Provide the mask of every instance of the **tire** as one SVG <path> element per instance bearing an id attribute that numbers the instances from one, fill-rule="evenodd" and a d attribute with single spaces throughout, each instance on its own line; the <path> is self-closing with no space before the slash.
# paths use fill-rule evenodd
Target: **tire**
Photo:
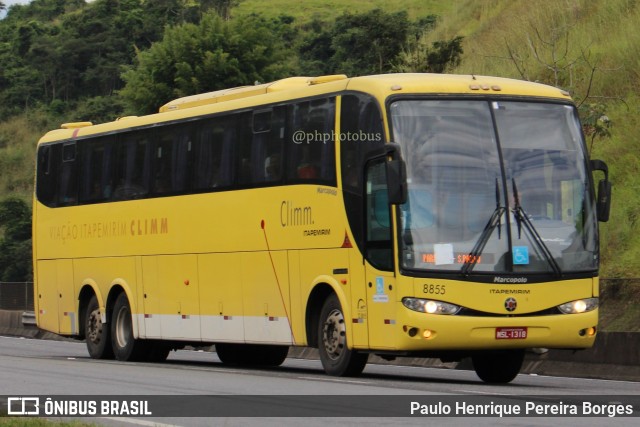
<path id="1" fill-rule="evenodd" d="M 215 350 L 220 361 L 225 364 L 235 365 L 240 363 L 239 350 L 239 344 L 215 344 Z"/>
<path id="2" fill-rule="evenodd" d="M 225 364 L 251 366 L 261 366 L 272 367 L 279 366 L 285 361 L 288 354 L 289 346 L 248 344 L 224 344 L 215 344 L 215 349 L 219 359 Z"/>
<path id="3" fill-rule="evenodd" d="M 101 314 L 97 298 L 94 294 L 91 298 L 86 309 L 84 323 L 85 340 L 88 352 L 91 358 L 98 359 L 113 359 L 114 355 L 111 342 L 109 324 L 103 324 L 101 318 Z"/>
<path id="4" fill-rule="evenodd" d="M 146 341 L 135 339 L 133 333 L 131 309 L 126 295 L 123 291 L 117 298 L 113 310 L 111 326 L 111 338 L 113 350 L 116 359 L 122 361 L 138 361 L 145 360 L 148 353 L 148 346 Z"/>
<path id="5" fill-rule="evenodd" d="M 333 294 L 325 301 L 320 314 L 318 334 L 318 346 L 320 359 L 326 373 L 333 376 L 357 376 L 361 374 L 367 364 L 369 353 L 362 353 L 348 348 L 346 333 L 346 325 L 343 313 L 337 295 Z"/>
<path id="6" fill-rule="evenodd" d="M 262 353 L 261 362 L 260 360 L 262 366 L 267 366 L 274 367 L 279 366 L 286 360 L 289 350 L 288 346 L 266 345 L 262 346 L 257 346 L 259 347 L 258 351 Z"/>
<path id="7" fill-rule="evenodd" d="M 503 350 L 505 351 L 484 352 L 473 355 L 472 358 L 474 369 L 479 378 L 487 383 L 496 384 L 505 384 L 511 382 L 519 373 L 524 360 L 524 350 Z"/>
<path id="8" fill-rule="evenodd" d="M 141 344 L 145 346 L 145 352 L 143 360 L 148 362 L 157 363 L 164 362 L 167 358 L 171 350 L 171 345 L 161 341 L 147 340 L 149 341 L 142 341 Z"/>

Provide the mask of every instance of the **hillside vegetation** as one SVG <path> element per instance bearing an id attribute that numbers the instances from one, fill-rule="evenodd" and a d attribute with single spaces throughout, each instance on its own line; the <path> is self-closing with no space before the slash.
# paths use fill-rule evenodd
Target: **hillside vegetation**
<path id="1" fill-rule="evenodd" d="M 640 3 L 635 0 L 538 0 L 534 3 L 522 0 L 413 0 L 295 1 L 291 0 L 185 1 L 98 0 L 88 4 L 81 0 L 35 0 L 31 5 L 12 9 L 0 25 L 0 137 L 0 196 L 17 195 L 28 201 L 32 188 L 34 144 L 44 131 L 66 121 L 91 120 L 100 122 L 124 114 L 136 114 L 156 108 L 164 98 L 219 88 L 205 77 L 220 72 L 226 85 L 247 84 L 262 78 L 274 79 L 291 75 L 349 71 L 350 75 L 371 72 L 350 57 L 366 61 L 367 50 L 381 49 L 385 57 L 375 69 L 386 73 L 400 70 L 437 71 L 494 75 L 544 82 L 569 90 L 580 105 L 592 156 L 607 161 L 614 190 L 611 221 L 601 225 L 603 277 L 639 277 L 640 168 L 638 139 L 640 98 Z M 367 34 L 391 21 L 400 31 L 386 34 Z M 211 37 L 204 42 L 201 22 L 207 22 Z M 265 45 L 244 57 L 249 44 L 256 46 Z M 357 22 L 368 22 L 366 30 L 356 31 Z M 441 64 L 419 63 L 428 56 Z M 189 62 L 202 54 L 202 63 Z M 65 75 L 53 72 L 59 64 Z M 368 48 L 362 48 L 361 40 L 368 40 Z M 223 18 L 211 16 L 213 10 Z M 170 66 L 160 69 L 162 61 Z"/>

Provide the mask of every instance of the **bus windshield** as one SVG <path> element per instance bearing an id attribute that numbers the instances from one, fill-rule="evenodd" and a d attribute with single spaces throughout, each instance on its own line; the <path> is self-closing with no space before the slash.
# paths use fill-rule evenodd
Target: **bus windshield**
<path id="1" fill-rule="evenodd" d="M 536 102 L 484 100 L 433 100 L 412 98 L 393 102 L 390 107 L 394 141 L 401 144 L 407 166 L 408 200 L 400 208 L 401 233 L 400 242 L 403 269 L 442 270 L 460 273 L 524 274 L 539 273 L 561 274 L 594 271 L 598 268 L 597 220 L 592 199 L 582 136 L 575 108 L 569 105 Z"/>

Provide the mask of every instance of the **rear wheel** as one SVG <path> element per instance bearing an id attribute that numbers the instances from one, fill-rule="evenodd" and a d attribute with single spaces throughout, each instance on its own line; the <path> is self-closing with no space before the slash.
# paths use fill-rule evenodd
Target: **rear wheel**
<path id="1" fill-rule="evenodd" d="M 503 384 L 511 382 L 519 373 L 524 360 L 524 350 L 504 350 L 502 351 L 491 351 L 479 353 L 472 356 L 472 360 L 475 371 L 479 378 L 488 383 Z"/>
<path id="2" fill-rule="evenodd" d="M 148 349 L 147 342 L 135 339 L 133 332 L 131 308 L 125 293 L 121 293 L 116 300 L 113 312 L 111 326 L 111 336 L 113 351 L 117 360 L 124 361 L 134 361 L 145 360 L 148 353 Z"/>
<path id="3" fill-rule="evenodd" d="M 321 311 L 318 334 L 318 346 L 320 359 L 324 369 L 327 374 L 335 376 L 358 376 L 364 369 L 368 360 L 368 354 L 349 349 L 347 344 L 346 329 L 346 324 L 339 300 L 335 294 L 332 294 L 325 302 Z"/>
<path id="4" fill-rule="evenodd" d="M 142 344 L 146 347 L 145 352 L 146 352 L 143 358 L 145 361 L 158 363 L 166 360 L 172 348 L 169 344 L 161 341 L 154 341 L 150 340 L 148 341 L 142 341 L 141 345 Z"/>
<path id="5" fill-rule="evenodd" d="M 87 307 L 84 320 L 86 345 L 90 356 L 95 359 L 113 359 L 114 355 L 111 343 L 109 324 L 102 324 L 102 315 L 97 298 L 94 294 L 90 300 Z"/>

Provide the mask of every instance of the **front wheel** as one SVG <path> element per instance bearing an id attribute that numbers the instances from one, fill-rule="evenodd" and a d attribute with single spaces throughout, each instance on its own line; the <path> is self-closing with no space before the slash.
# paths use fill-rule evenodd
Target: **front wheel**
<path id="1" fill-rule="evenodd" d="M 502 351 L 491 351 L 479 353 L 472 356 L 472 360 L 475 371 L 479 378 L 487 383 L 504 384 L 511 382 L 519 373 L 524 360 L 524 350 L 504 350 Z"/>
<path id="2" fill-rule="evenodd" d="M 131 308 L 125 293 L 121 293 L 116 300 L 112 316 L 111 329 L 111 337 L 113 349 L 116 359 L 122 361 L 135 361 L 144 360 L 148 350 L 145 341 L 134 339 L 132 320 Z"/>
<path id="3" fill-rule="evenodd" d="M 347 341 L 345 320 L 340 303 L 336 295 L 332 294 L 325 302 L 320 313 L 320 319 L 318 333 L 318 346 L 320 359 L 326 373 L 333 376 L 358 376 L 364 369 L 368 360 L 368 354 L 359 352 L 348 348 Z"/>

